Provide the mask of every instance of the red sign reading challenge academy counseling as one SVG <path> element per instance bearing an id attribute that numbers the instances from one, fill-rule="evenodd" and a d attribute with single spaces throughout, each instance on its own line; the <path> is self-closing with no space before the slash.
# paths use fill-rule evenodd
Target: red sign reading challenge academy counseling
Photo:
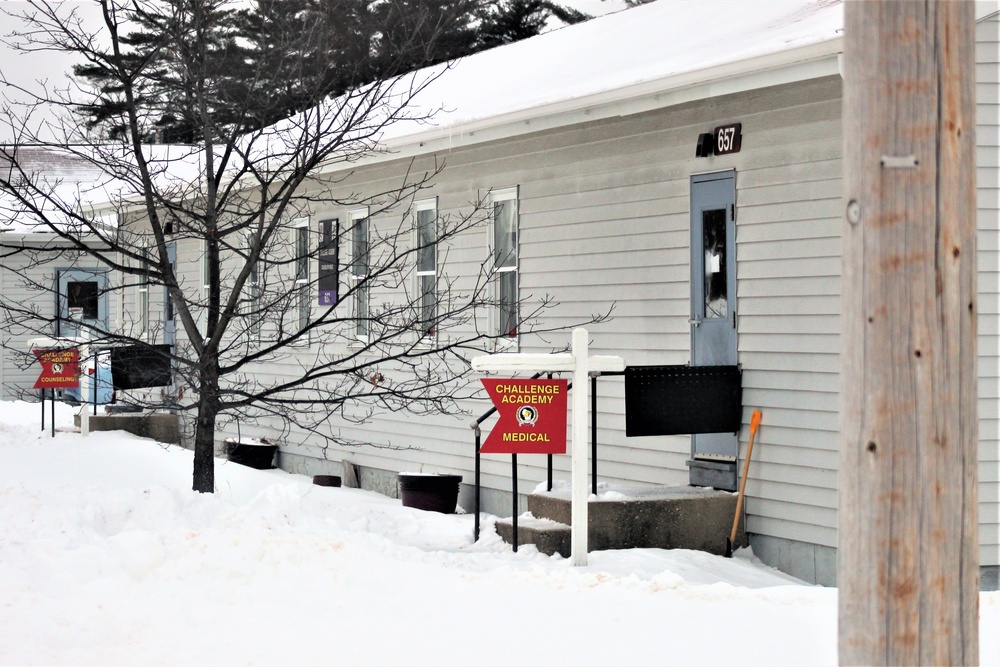
<path id="1" fill-rule="evenodd" d="M 499 414 L 499 418 L 481 449 L 481 453 L 516 454 L 520 453 L 565 454 L 566 448 L 568 380 L 557 380 L 481 379 Z"/>
<path id="2" fill-rule="evenodd" d="M 41 350 L 37 349 L 33 351 L 41 364 L 42 370 L 33 388 L 40 389 L 73 388 L 79 386 L 79 351 L 73 348 L 58 350 Z"/>

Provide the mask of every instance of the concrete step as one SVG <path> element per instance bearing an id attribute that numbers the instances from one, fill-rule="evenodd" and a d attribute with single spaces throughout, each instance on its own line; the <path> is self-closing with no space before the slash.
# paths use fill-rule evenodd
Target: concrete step
<path id="1" fill-rule="evenodd" d="M 569 557 L 571 550 L 571 526 L 546 519 L 538 519 L 527 513 L 518 517 L 518 546 L 533 545 L 542 553 L 549 555 L 559 554 L 565 557 Z M 497 519 L 496 530 L 502 539 L 509 544 L 514 544 L 512 519 Z"/>
<path id="2" fill-rule="evenodd" d="M 694 549 L 720 555 L 725 552 L 726 540 L 730 534 L 737 498 L 735 493 L 699 487 L 606 487 L 589 500 L 588 550 L 636 548 Z M 529 514 L 519 517 L 518 544 L 535 544 L 542 553 L 569 555 L 570 541 L 571 507 L 569 488 L 561 488 L 550 492 L 535 493 L 528 496 Z M 513 542 L 511 519 L 497 521 L 497 531 L 508 544 Z M 735 546 L 743 546 L 746 540 L 741 521 Z"/>
<path id="3" fill-rule="evenodd" d="M 138 414 L 134 413 L 88 415 L 89 430 L 93 432 L 120 430 L 142 437 L 150 438 L 162 443 L 176 444 L 180 442 L 179 437 L 179 416 L 174 413 L 165 413 L 143 412 Z M 77 428 L 81 428 L 81 415 L 77 413 L 74 417 L 74 423 Z M 91 410 L 90 406 L 86 405 L 84 409 Z"/>

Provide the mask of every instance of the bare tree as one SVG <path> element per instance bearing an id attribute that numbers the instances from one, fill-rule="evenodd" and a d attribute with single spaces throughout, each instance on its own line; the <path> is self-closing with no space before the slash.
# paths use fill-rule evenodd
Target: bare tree
<path id="1" fill-rule="evenodd" d="M 220 17 L 228 12 L 225 0 L 99 1 L 104 25 L 96 32 L 58 6 L 34 0 L 18 38 L 21 48 L 65 50 L 113 75 L 119 103 L 114 122 L 125 142 L 109 146 L 89 136 L 80 113 L 41 125 L 27 107 L 4 109 L 18 141 L 0 150 L 3 218 L 52 240 L 32 247 L 0 240 L 0 264 L 41 295 L 59 290 L 40 270 L 46 266 L 100 266 L 110 271 L 106 293 L 126 306 L 116 327 L 87 319 L 75 324 L 96 346 L 137 345 L 151 353 L 169 355 L 178 391 L 146 404 L 167 406 L 191 415 L 194 422 L 194 490 L 213 492 L 215 437 L 220 421 L 272 419 L 328 440 L 337 437 L 331 419 L 364 420 L 375 411 L 453 412 L 467 391 L 465 352 L 489 347 L 490 340 L 554 330 L 538 324 L 540 314 L 554 304 L 548 296 L 521 299 L 493 286 L 505 259 L 500 250 L 450 277 L 447 250 L 470 230 L 483 225 L 505 207 L 502 201 L 483 207 L 488 194 L 475 195 L 458 214 L 423 216 L 413 207 L 445 166 L 434 162 L 412 168 L 378 192 L 353 192 L 349 184 L 353 164 L 381 153 L 380 136 L 399 123 L 426 123 L 436 111 L 416 107 L 414 98 L 448 69 L 444 66 L 377 81 L 330 99 L 317 92 L 315 104 L 278 124 L 248 129 L 248 119 L 265 96 L 251 90 L 243 107 L 220 95 L 233 69 L 218 67 Z M 50 334 L 64 319 L 29 302 L 0 296 L 6 327 Z M 190 145 L 154 148 L 143 142 L 164 111 L 164 89 L 170 87 L 173 110 L 190 126 Z M 100 174 L 82 188 L 34 167 L 23 155 L 41 148 Z M 123 38 L 137 13 L 161 31 L 151 59 L 136 59 Z M 64 91 L 42 92 L 36 102 L 79 110 L 108 92 L 77 84 Z M 146 313 L 151 304 L 131 296 L 162 294 L 168 322 L 159 328 Z M 486 327 L 484 315 L 490 308 L 507 314 L 502 327 Z M 334 208 L 365 212 L 342 219 L 321 219 L 320 214 Z M 318 76 L 304 68 L 295 89 L 302 91 Z M 269 81 L 266 75 L 243 71 L 242 81 Z M 434 257 L 434 273 L 419 271 L 429 256 Z M 169 333 L 169 321 L 177 322 L 176 341 Z M 282 363 L 284 372 L 267 372 Z"/>

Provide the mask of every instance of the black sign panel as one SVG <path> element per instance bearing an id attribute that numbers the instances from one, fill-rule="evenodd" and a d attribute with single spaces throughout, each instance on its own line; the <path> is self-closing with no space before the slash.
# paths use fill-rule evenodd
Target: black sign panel
<path id="1" fill-rule="evenodd" d="M 742 139 L 741 132 L 741 123 L 732 124 L 716 127 L 714 131 L 715 142 L 714 151 L 715 155 L 721 155 L 740 152 Z"/>
<path id="2" fill-rule="evenodd" d="M 117 389 L 135 389 L 148 387 L 171 386 L 171 345 L 133 345 L 110 348 L 110 357 L 113 387 Z"/>
<path id="3" fill-rule="evenodd" d="M 738 432 L 741 428 L 742 412 L 741 372 L 738 366 L 633 366 L 625 368 L 625 385 L 626 437 L 682 434 Z"/>
<path id="4" fill-rule="evenodd" d="M 321 221 L 321 236 L 318 260 L 318 302 L 320 306 L 335 306 L 338 302 L 339 264 L 339 219 L 330 219 Z"/>

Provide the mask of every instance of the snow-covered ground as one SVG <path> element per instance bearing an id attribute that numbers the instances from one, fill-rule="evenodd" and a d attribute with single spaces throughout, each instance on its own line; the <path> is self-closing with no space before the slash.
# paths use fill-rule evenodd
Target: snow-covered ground
<path id="1" fill-rule="evenodd" d="M 190 492 L 191 452 L 120 433 L 97 433 L 86 439 L 72 432 L 40 433 L 38 405 L 0 402 L 0 664 L 463 665 L 612 665 L 616 664 L 797 665 L 836 664 L 836 590 L 807 585 L 757 563 L 746 550 L 731 560 L 691 551 L 637 550 L 593 552 L 588 567 L 572 568 L 567 559 L 545 557 L 529 546 L 514 554 L 486 527 L 482 540 L 472 543 L 472 515 L 440 515 L 402 507 L 399 501 L 361 490 L 312 486 L 310 478 L 218 462 L 216 495 Z M 981 621 L 982 665 L 1000 665 L 1000 593 L 983 593 Z M 60 405 L 56 424 L 69 431 L 71 409 Z"/>

